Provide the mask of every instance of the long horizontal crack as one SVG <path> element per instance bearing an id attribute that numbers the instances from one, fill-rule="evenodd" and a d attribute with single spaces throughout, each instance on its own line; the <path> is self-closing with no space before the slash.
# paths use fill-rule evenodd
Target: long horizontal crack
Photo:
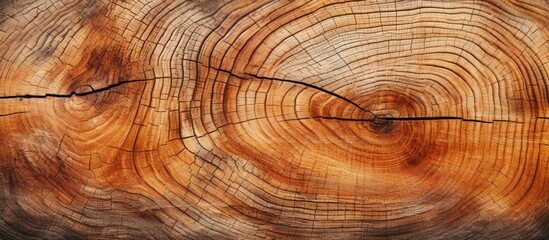
<path id="1" fill-rule="evenodd" d="M 372 119 L 364 118 L 366 119 L 354 118 L 328 117 L 321 116 L 315 116 L 311 117 L 302 118 L 288 119 L 284 121 L 295 121 L 315 119 L 335 120 L 342 121 L 368 122 L 387 121 L 434 121 L 453 120 L 457 120 L 469 122 L 486 123 L 504 122 L 519 123 L 523 123 L 515 121 L 507 120 L 498 120 L 486 121 L 474 119 L 470 119 L 458 117 L 446 116 L 424 117 L 376 117 Z"/>
<path id="2" fill-rule="evenodd" d="M 261 79 L 265 79 L 273 81 L 287 82 L 296 84 L 301 85 L 315 89 L 333 96 L 345 101 L 362 110 L 369 113 L 375 118 L 376 116 L 374 113 L 369 110 L 365 109 L 356 103 L 349 99 L 342 96 L 338 94 L 308 83 L 287 79 L 275 78 L 265 77 L 247 73 L 247 75 L 252 77 Z"/>
<path id="3" fill-rule="evenodd" d="M 62 98 L 69 98 L 73 96 L 84 96 L 96 93 L 107 91 L 111 89 L 125 84 L 137 82 L 140 82 L 151 81 L 155 79 L 145 79 L 141 80 L 132 80 L 122 81 L 115 84 L 112 84 L 102 88 L 97 89 L 93 89 L 90 85 L 91 91 L 79 92 L 80 93 L 74 92 L 74 91 L 68 94 L 62 94 L 48 93 L 41 95 L 33 95 L 27 94 L 23 95 L 1 96 L 0 95 L 0 99 L 4 99 L 25 98 L 29 99 L 38 98 L 45 98 L 49 97 Z"/>
<path id="4" fill-rule="evenodd" d="M 249 77 L 266 80 L 292 83 L 305 86 L 311 88 L 315 89 L 333 96 L 343 100 L 362 110 L 371 114 L 372 118 L 357 119 L 349 118 L 330 117 L 316 116 L 318 117 L 304 118 L 307 119 L 324 119 L 346 121 L 374 121 L 381 120 L 404 121 L 424 121 L 447 120 L 458 120 L 470 122 L 486 123 L 503 122 L 507 122 L 520 123 L 520 122 L 509 120 L 497 120 L 487 121 L 475 119 L 469 119 L 460 117 L 448 116 L 419 117 L 388 117 L 384 116 L 382 117 L 378 116 L 371 111 L 364 108 L 352 101 L 338 94 L 329 91 L 320 87 L 307 83 L 302 82 L 295 80 L 278 78 L 259 76 L 255 74 L 245 73 Z M 227 70 L 203 65 L 203 66 L 219 71 L 223 72 L 240 79 L 249 79 L 239 75 Z M 300 120 L 304 119 L 288 119 L 287 121 Z"/>
<path id="5" fill-rule="evenodd" d="M 368 110 L 363 108 L 359 105 L 351 100 L 340 95 L 317 86 L 308 83 L 302 82 L 295 80 L 276 78 L 275 78 L 260 76 L 254 74 L 246 73 L 247 76 L 254 78 L 265 80 L 284 82 L 287 82 L 299 85 L 302 85 L 306 87 L 312 88 L 319 91 L 323 92 L 340 99 L 372 115 L 373 118 L 377 117 L 374 113 Z M 213 67 L 208 67 L 215 70 L 223 72 L 240 79 L 250 79 L 245 77 L 244 77 L 227 70 L 215 68 Z"/>
<path id="6" fill-rule="evenodd" d="M 4 114 L 0 114 L 0 117 L 3 117 L 15 115 L 26 113 L 30 112 L 28 111 L 19 111 L 21 112 L 16 112 Z"/>
<path id="7" fill-rule="evenodd" d="M 493 121 L 486 121 L 474 119 L 468 119 L 459 117 L 449 116 L 437 116 L 433 117 L 382 117 L 379 119 L 398 121 L 424 121 L 445 120 L 459 120 L 471 122 L 488 123 L 493 123 Z"/>

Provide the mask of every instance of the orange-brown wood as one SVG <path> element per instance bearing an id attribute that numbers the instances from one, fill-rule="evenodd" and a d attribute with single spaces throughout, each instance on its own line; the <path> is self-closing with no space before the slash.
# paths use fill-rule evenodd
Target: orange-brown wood
<path id="1" fill-rule="evenodd" d="M 0 1 L 0 239 L 48 238 L 225 239 L 549 239 L 549 2 L 543 0 L 521 1 L 353 1 L 349 0 L 289 1 L 228 1 L 224 0 L 138 1 Z"/>

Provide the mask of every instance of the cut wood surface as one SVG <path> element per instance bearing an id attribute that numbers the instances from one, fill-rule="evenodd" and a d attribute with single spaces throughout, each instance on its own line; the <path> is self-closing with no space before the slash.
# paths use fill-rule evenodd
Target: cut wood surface
<path id="1" fill-rule="evenodd" d="M 116 239 L 396 239 L 549 239 L 549 2 L 545 0 L 428 1 L 328 0 L 266 1 L 262 0 L 88 1 L 0 0 L 0 239 Z"/>

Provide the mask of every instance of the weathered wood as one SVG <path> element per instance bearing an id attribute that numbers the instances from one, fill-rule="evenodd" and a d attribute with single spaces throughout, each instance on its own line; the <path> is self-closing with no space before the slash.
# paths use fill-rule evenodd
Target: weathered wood
<path id="1" fill-rule="evenodd" d="M 131 238 L 250 239 L 279 238 L 364 239 L 408 238 L 417 239 L 549 239 L 549 2 L 540 0 L 432 1 L 283 1 L 194 1 L 18 1 L 0 1 L 0 239 L 46 238 L 91 239 Z"/>

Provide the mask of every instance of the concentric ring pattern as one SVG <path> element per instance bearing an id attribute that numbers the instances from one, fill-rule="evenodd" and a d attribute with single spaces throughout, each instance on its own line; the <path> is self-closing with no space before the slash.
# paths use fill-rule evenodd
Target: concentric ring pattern
<path id="1" fill-rule="evenodd" d="M 5 238 L 80 238 L 103 239 L 119 238 L 260 239 L 385 239 L 389 238 L 436 239 L 541 239 L 549 237 L 549 95 L 549 5 L 547 1 L 331 1 L 224 1 L 98 1 L 23 2 L 0 4 L 0 142 L 0 237 Z"/>

